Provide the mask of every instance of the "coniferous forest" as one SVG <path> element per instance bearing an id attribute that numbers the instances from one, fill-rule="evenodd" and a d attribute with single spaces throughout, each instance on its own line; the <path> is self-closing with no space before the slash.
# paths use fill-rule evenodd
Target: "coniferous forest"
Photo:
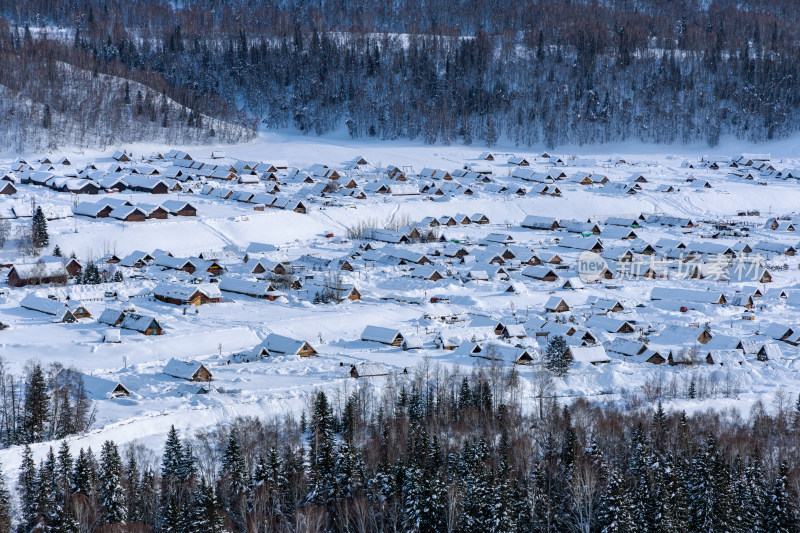
<path id="1" fill-rule="evenodd" d="M 1 0 L 0 5 L 0 89 L 3 95 L 0 131 L 8 145 L 92 145 L 156 139 L 191 142 L 247 140 L 257 128 L 287 128 L 315 135 L 344 129 L 355 138 L 415 139 L 430 143 L 495 144 L 500 138 L 522 146 L 600 143 L 633 139 L 659 143 L 704 142 L 714 147 L 726 133 L 752 142 L 776 139 L 796 132 L 800 123 L 800 56 L 797 51 L 800 24 L 795 3 L 785 0 L 702 1 L 614 0 L 500 2 L 496 0 L 271 0 L 132 0 L 77 0 L 66 2 Z"/>
<path id="2" fill-rule="evenodd" d="M 320 531 L 501 532 L 799 532 L 797 458 L 800 453 L 800 404 L 781 394 L 768 403 L 757 402 L 746 417 L 734 411 L 702 412 L 692 415 L 652 405 L 597 405 L 581 399 L 565 407 L 545 400 L 541 415 L 530 413 L 529 398 L 520 396 L 517 373 L 478 369 L 468 376 L 445 375 L 432 367 L 413 381 L 392 380 L 382 388 L 361 387 L 349 394 L 316 392 L 300 418 L 240 418 L 210 431 L 182 435 L 172 427 L 161 450 L 149 450 L 139 444 L 122 448 L 107 440 L 100 450 L 76 449 L 65 442 L 54 445 L 38 465 L 27 446 L 15 488 L 20 501 L 17 531 L 149 531 L 175 533 Z M 0 530 L 10 530 L 10 488 L 0 487 Z"/>

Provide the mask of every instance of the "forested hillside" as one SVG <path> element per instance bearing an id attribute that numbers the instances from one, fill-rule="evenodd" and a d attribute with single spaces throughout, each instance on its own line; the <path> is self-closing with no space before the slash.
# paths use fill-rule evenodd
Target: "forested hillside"
<path id="1" fill-rule="evenodd" d="M 797 52 L 799 21 L 791 2 L 783 0 L 745 0 L 739 3 L 684 1 L 503 2 L 470 0 L 380 0 L 376 2 L 308 0 L 256 1 L 76 0 L 72 2 L 1 1 L 0 14 L 7 19 L 2 34 L 3 80 L 55 74 L 54 59 L 97 73 L 106 73 L 135 80 L 188 109 L 177 120 L 190 123 L 193 111 L 252 128 L 255 120 L 269 128 L 292 128 L 318 135 L 343 126 L 355 137 L 419 139 L 429 143 L 495 143 L 502 137 L 523 146 L 541 142 L 549 145 L 598 143 L 636 139 L 658 143 L 703 141 L 713 146 L 724 133 L 756 142 L 788 135 L 798 130 L 800 57 Z M 72 82 L 58 77 L 41 95 L 17 81 L 8 88 L 42 108 L 9 125 L 26 131 L 43 128 L 43 105 L 55 105 Z M 136 121 L 158 123 L 164 116 L 158 110 L 126 114 Z M 102 100 L 101 114 L 128 100 L 122 96 Z M 78 106 L 60 106 L 65 115 L 79 114 Z M 85 84 L 86 91 L 98 91 L 92 84 Z"/>
<path id="2" fill-rule="evenodd" d="M 140 445 L 121 450 L 113 441 L 105 441 L 99 453 L 62 442 L 55 453 L 53 446 L 37 470 L 30 448 L 25 449 L 16 487 L 22 513 L 19 531 L 151 531 L 167 533 L 217 533 L 227 531 L 371 532 L 375 531 L 442 532 L 632 533 L 797 532 L 798 528 L 796 464 L 799 414 L 785 402 L 771 416 L 759 401 L 747 423 L 738 415 L 665 413 L 659 403 L 652 412 L 593 407 L 582 400 L 562 409 L 550 402 L 542 418 L 522 415 L 518 398 L 493 391 L 514 389 L 503 376 L 494 386 L 485 375 L 472 380 L 437 381 L 430 389 L 403 388 L 374 397 L 355 393 L 341 406 L 319 391 L 299 423 L 290 417 L 265 422 L 255 418 L 240 418 L 209 432 L 181 436 L 172 426 L 157 464 L 152 453 Z M 8 522 L 8 494 L 0 479 L 0 529 Z"/>

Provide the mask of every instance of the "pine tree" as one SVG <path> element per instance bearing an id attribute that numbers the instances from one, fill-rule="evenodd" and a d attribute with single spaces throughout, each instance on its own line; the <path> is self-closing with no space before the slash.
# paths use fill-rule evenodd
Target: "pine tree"
<path id="1" fill-rule="evenodd" d="M 499 136 L 495 122 L 492 118 L 488 118 L 486 123 L 485 140 L 487 147 L 492 147 L 498 142 Z"/>
<path id="2" fill-rule="evenodd" d="M 221 505 L 212 487 L 203 478 L 197 490 L 192 511 L 192 516 L 191 529 L 192 533 L 218 533 L 224 531 L 224 524 L 221 514 L 220 516 Z"/>
<path id="3" fill-rule="evenodd" d="M 355 395 L 351 395 L 347 400 L 341 418 L 341 433 L 345 441 L 352 442 L 353 439 L 357 430 L 358 420 L 358 401 Z"/>
<path id="4" fill-rule="evenodd" d="M 664 493 L 661 498 L 663 505 L 660 526 L 664 533 L 685 533 L 689 527 L 689 505 L 684 472 L 680 464 L 676 462 L 672 456 L 668 455 L 664 460 L 664 474 L 663 489 Z"/>
<path id="5" fill-rule="evenodd" d="M 33 216 L 31 228 L 32 244 L 35 250 L 39 250 L 45 247 L 49 244 L 49 237 L 46 218 L 40 206 L 37 207 Z"/>
<path id="6" fill-rule="evenodd" d="M 0 533 L 10 533 L 12 527 L 11 514 L 11 496 L 9 491 L 7 488 L 5 478 L 0 467 Z"/>
<path id="7" fill-rule="evenodd" d="M 746 499 L 744 503 L 742 513 L 746 518 L 753 531 L 765 531 L 765 521 L 764 514 L 767 509 L 768 494 L 767 488 L 764 483 L 763 474 L 760 457 L 758 451 L 753 451 L 749 459 L 744 474 L 745 495 Z"/>
<path id="8" fill-rule="evenodd" d="M 787 533 L 800 531 L 800 519 L 797 508 L 797 496 L 788 479 L 789 466 L 786 461 L 782 461 L 779 467 L 779 472 L 770 492 L 765 515 L 766 530 L 772 533 Z"/>
<path id="9" fill-rule="evenodd" d="M 632 440 L 631 461 L 629 469 L 630 476 L 634 482 L 631 498 L 633 506 L 633 517 L 638 529 L 642 531 L 649 531 L 655 529 L 656 512 L 653 506 L 655 499 L 650 494 L 650 482 L 648 466 L 648 454 L 646 448 L 644 433 L 640 425 L 635 431 Z"/>
<path id="10" fill-rule="evenodd" d="M 49 129 L 52 124 L 52 117 L 51 110 L 49 104 L 45 104 L 42 121 L 42 127 L 45 129 Z"/>
<path id="11" fill-rule="evenodd" d="M 22 459 L 17 482 L 17 490 L 20 498 L 21 516 L 21 520 L 18 526 L 18 533 L 29 533 L 36 524 L 38 491 L 36 467 L 30 447 L 26 445 L 23 451 Z"/>
<path id="12" fill-rule="evenodd" d="M 731 491 L 729 473 L 723 458 L 716 448 L 716 439 L 709 434 L 705 446 L 698 451 L 692 463 L 692 473 L 689 489 L 689 498 L 693 530 L 703 531 L 726 531 L 728 527 L 730 494 Z"/>
<path id="13" fill-rule="evenodd" d="M 228 510 L 233 521 L 239 528 L 243 529 L 246 521 L 244 501 L 246 491 L 249 485 L 247 468 L 235 431 L 231 431 L 221 462 L 221 490 L 224 499 L 223 504 Z"/>
<path id="14" fill-rule="evenodd" d="M 125 522 L 138 522 L 142 520 L 142 515 L 141 511 L 142 503 L 142 482 L 138 464 L 135 454 L 130 451 L 125 471 L 125 508 L 127 512 Z"/>
<path id="15" fill-rule="evenodd" d="M 62 257 L 62 252 L 59 246 L 57 245 L 56 245 L 52 253 L 53 256 L 58 257 Z"/>
<path id="16" fill-rule="evenodd" d="M 72 488 L 73 492 L 82 494 L 88 497 L 93 496 L 97 474 L 92 456 L 81 448 L 75 461 L 72 477 Z"/>
<path id="17" fill-rule="evenodd" d="M 307 500 L 313 503 L 329 503 L 333 493 L 334 447 L 333 434 L 334 420 L 325 393 L 321 391 L 316 394 L 314 400 L 310 426 L 309 443 L 309 492 Z"/>
<path id="18" fill-rule="evenodd" d="M 113 277 L 113 282 L 123 282 L 124 280 L 122 273 L 120 270 L 116 270 Z"/>
<path id="19" fill-rule="evenodd" d="M 259 456 L 253 476 L 250 500 L 252 509 L 259 515 L 268 516 L 283 516 L 283 509 L 282 505 L 284 492 L 288 489 L 288 481 L 284 475 L 283 468 L 283 462 L 275 448 L 271 447 L 266 456 Z"/>
<path id="20" fill-rule="evenodd" d="M 617 471 L 613 470 L 610 474 L 606 488 L 601 497 L 597 520 L 600 533 L 621 533 L 637 531 L 633 514 L 633 506 L 628 489 Z"/>
<path id="21" fill-rule="evenodd" d="M 116 445 L 113 441 L 105 441 L 102 447 L 100 457 L 100 472 L 99 496 L 102 512 L 102 521 L 107 524 L 113 524 L 124 522 L 127 514 L 125 506 L 125 494 L 122 482 L 122 461 Z"/>
<path id="22" fill-rule="evenodd" d="M 173 424 L 168 433 L 163 454 L 161 476 L 163 483 L 167 485 L 178 476 L 181 466 L 183 450 L 177 431 Z"/>
<path id="23" fill-rule="evenodd" d="M 413 466 L 406 469 L 404 475 L 402 492 L 403 496 L 403 521 L 405 528 L 409 531 L 428 531 L 432 532 L 445 530 L 445 514 L 446 488 L 442 480 L 438 477 L 426 477 L 419 467 Z"/>
<path id="24" fill-rule="evenodd" d="M 66 393 L 62 395 L 60 408 L 59 409 L 58 420 L 56 426 L 55 437 L 62 439 L 72 434 L 76 433 L 75 420 L 75 413 L 70 402 L 70 395 Z"/>
<path id="25" fill-rule="evenodd" d="M 231 494 L 235 496 L 243 492 L 248 487 L 248 477 L 246 464 L 239 445 L 235 430 L 231 431 L 226 448 L 221 459 L 222 475 L 229 479 Z"/>
<path id="26" fill-rule="evenodd" d="M 795 404 L 793 416 L 793 427 L 796 433 L 800 433 L 800 396 L 799 394 Z"/>
<path id="27" fill-rule="evenodd" d="M 461 413 L 473 404 L 471 391 L 466 375 L 462 380 L 461 386 L 459 390 L 458 403 L 458 409 Z"/>
<path id="28" fill-rule="evenodd" d="M 196 463 L 196 459 L 194 455 L 193 450 L 189 442 L 186 442 L 182 448 L 181 453 L 178 470 L 178 474 L 181 481 L 185 483 L 191 483 L 197 471 Z"/>
<path id="29" fill-rule="evenodd" d="M 518 489 L 512 481 L 510 469 L 505 459 L 501 459 L 494 481 L 494 486 L 492 492 L 494 496 L 493 501 L 493 514 L 495 518 L 494 531 L 517 531 L 519 512 L 517 508 L 520 504 L 516 496 L 519 492 Z"/>
<path id="30" fill-rule="evenodd" d="M 462 517 L 463 531 L 476 533 L 490 530 L 494 519 L 494 510 L 493 506 L 494 488 L 492 484 L 490 474 L 483 464 L 487 459 L 486 443 L 482 440 L 474 445 L 468 443 L 464 444 L 457 467 L 463 510 Z"/>
<path id="31" fill-rule="evenodd" d="M 563 336 L 555 335 L 548 343 L 545 350 L 545 367 L 557 376 L 562 376 L 566 375 L 572 363 L 571 357 L 568 351 L 568 346 Z"/>
<path id="32" fill-rule="evenodd" d="M 59 504 L 66 506 L 72 494 L 72 483 L 73 461 L 69 446 L 66 441 L 62 441 L 57 457 L 56 474 L 56 485 L 59 496 Z"/>
<path id="33" fill-rule="evenodd" d="M 364 465 L 360 454 L 350 441 L 345 440 L 339 448 L 334 468 L 335 490 L 337 498 L 342 499 L 351 499 L 360 494 L 364 486 Z"/>
<path id="34" fill-rule="evenodd" d="M 137 503 L 138 507 L 135 512 L 136 519 L 154 529 L 158 526 L 159 510 L 159 489 L 157 477 L 151 468 L 147 468 L 143 473 L 141 479 L 141 489 Z"/>
<path id="35" fill-rule="evenodd" d="M 22 418 L 22 431 L 25 441 L 31 443 L 40 442 L 46 437 L 46 425 L 50 407 L 50 401 L 49 394 L 43 371 L 40 364 L 36 363 L 27 378 L 25 385 L 25 397 Z"/>
<path id="36" fill-rule="evenodd" d="M 38 494 L 37 503 L 37 512 L 49 529 L 59 525 L 60 519 L 59 509 L 63 507 L 58 501 L 56 479 L 56 458 L 51 446 L 45 459 L 40 465 L 38 472 L 37 481 Z"/>

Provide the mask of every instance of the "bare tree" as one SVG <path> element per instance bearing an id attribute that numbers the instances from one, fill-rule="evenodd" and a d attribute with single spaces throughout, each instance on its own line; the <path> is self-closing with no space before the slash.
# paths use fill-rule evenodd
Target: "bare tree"
<path id="1" fill-rule="evenodd" d="M 553 394 L 554 386 L 554 381 L 555 377 L 551 371 L 547 368 L 545 357 L 539 353 L 538 360 L 532 361 L 532 384 L 534 395 L 538 402 L 538 414 L 541 419 L 544 415 L 544 402 L 546 398 Z"/>

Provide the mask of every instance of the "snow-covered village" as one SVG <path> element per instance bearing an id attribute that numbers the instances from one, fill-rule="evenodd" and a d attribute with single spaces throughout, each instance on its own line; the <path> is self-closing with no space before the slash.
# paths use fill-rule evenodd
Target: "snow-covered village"
<path id="1" fill-rule="evenodd" d="M 266 0 L 0 0 L 0 533 L 800 533 L 800 85 L 800 9 L 788 0 L 695 1 Z"/>
<path id="2" fill-rule="evenodd" d="M 792 212 L 800 162 L 753 153 L 721 157 L 578 156 L 446 149 L 396 160 L 329 147 L 320 161 L 253 158 L 230 157 L 222 150 L 133 152 L 124 148 L 92 157 L 79 154 L 32 157 L 3 163 L 2 256 L 7 279 L 0 306 L 3 373 L 23 377 L 35 360 L 55 383 L 80 377 L 93 411 L 87 427 L 60 428 L 57 418 L 45 430 L 96 447 L 108 438 L 157 445 L 171 425 L 187 431 L 207 430 L 236 416 L 281 416 L 302 411 L 319 390 L 339 409 L 353 393 L 372 403 L 386 386 L 412 389 L 422 378 L 455 388 L 478 375 L 494 376 L 493 395 L 516 400 L 524 411 L 539 412 L 547 402 L 587 398 L 604 402 L 653 402 L 695 412 L 710 408 L 749 411 L 778 397 L 790 405 L 800 370 L 800 293 L 797 283 L 800 216 Z M 6 412 L 4 425 L 22 433 L 25 423 Z M 0 391 L 4 405 L 17 401 L 8 386 Z M 20 466 L 18 452 L 2 457 L 9 467 Z"/>

